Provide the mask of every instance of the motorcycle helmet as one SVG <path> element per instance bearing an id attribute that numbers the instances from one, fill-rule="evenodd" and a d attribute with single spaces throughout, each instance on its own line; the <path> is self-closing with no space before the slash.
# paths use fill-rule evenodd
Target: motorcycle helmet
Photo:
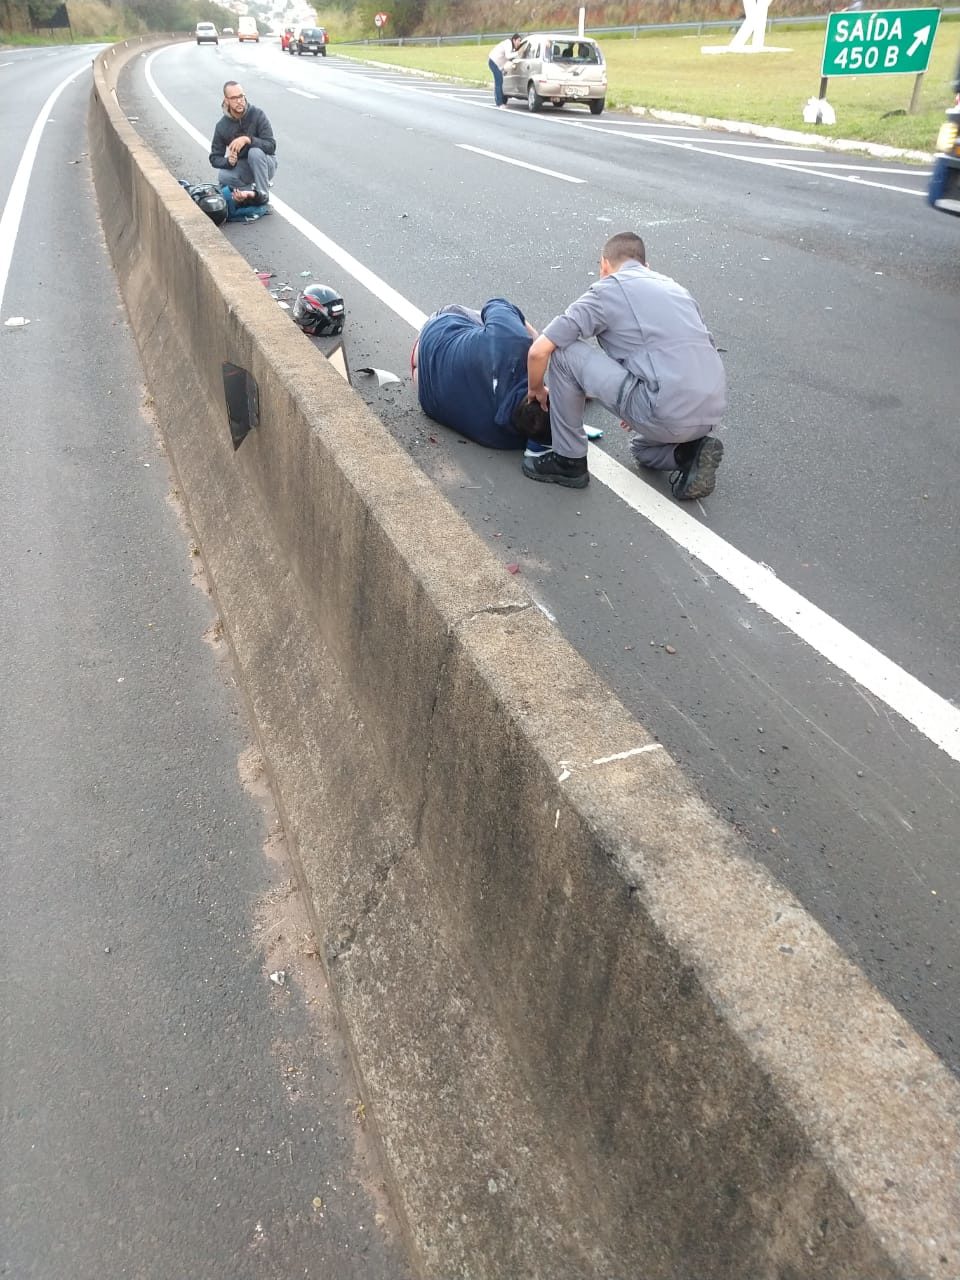
<path id="1" fill-rule="evenodd" d="M 298 295 L 293 308 L 293 319 L 306 334 L 322 336 L 339 334 L 343 328 L 345 317 L 345 305 L 341 296 L 328 286 L 316 284 L 311 284 Z"/>
<path id="2" fill-rule="evenodd" d="M 188 193 L 201 210 L 218 226 L 227 220 L 228 212 L 227 203 L 218 187 L 213 184 L 199 184 L 188 188 Z"/>

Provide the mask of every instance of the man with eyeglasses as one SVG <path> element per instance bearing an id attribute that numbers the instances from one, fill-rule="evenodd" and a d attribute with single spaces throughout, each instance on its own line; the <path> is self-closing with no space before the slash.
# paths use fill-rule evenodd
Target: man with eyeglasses
<path id="1" fill-rule="evenodd" d="M 269 200 L 268 192 L 277 168 L 276 143 L 271 125 L 263 111 L 247 102 L 243 89 L 237 82 L 229 81 L 223 85 L 223 115 L 216 125 L 209 160 L 217 172 L 218 183 L 239 192 L 253 188 L 263 196 L 262 204 Z"/>

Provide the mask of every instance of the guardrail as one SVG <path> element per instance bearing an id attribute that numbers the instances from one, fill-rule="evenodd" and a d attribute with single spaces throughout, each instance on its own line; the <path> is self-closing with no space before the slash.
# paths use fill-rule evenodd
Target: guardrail
<path id="1" fill-rule="evenodd" d="M 669 32 L 695 32 L 699 35 L 712 31 L 736 31 L 741 24 L 741 18 L 686 22 L 682 23 L 632 24 L 617 26 L 589 26 L 588 33 L 592 36 L 629 36 L 635 39 L 642 34 Z M 494 43 L 510 35 L 509 31 L 464 34 L 398 37 L 375 37 L 335 42 L 347 46 L 433 46 Z M 778 27 L 785 28 L 826 25 L 829 13 L 812 15 L 768 17 L 766 28 L 768 32 Z M 548 25 L 536 29 L 548 29 L 562 35 L 576 35 L 577 27 Z M 945 7 L 940 10 L 943 17 L 960 16 L 960 7 Z"/>

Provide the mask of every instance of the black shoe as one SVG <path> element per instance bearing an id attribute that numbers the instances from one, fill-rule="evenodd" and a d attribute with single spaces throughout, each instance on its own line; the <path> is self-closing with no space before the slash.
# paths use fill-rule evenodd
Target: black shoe
<path id="1" fill-rule="evenodd" d="M 534 480 L 579 489 L 585 488 L 589 482 L 589 476 L 586 458 L 569 458 L 558 454 L 551 450 L 535 458 L 524 457 L 522 463 L 523 474 Z"/>
<path id="2" fill-rule="evenodd" d="M 710 495 L 715 487 L 716 471 L 723 457 L 723 443 L 718 439 L 710 435 L 674 447 L 674 456 L 678 470 L 671 475 L 670 483 L 674 497 L 679 500 L 696 500 Z"/>

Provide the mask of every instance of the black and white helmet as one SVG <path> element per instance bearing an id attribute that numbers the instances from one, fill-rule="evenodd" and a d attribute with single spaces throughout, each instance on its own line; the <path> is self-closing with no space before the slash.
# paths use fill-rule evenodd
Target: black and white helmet
<path id="1" fill-rule="evenodd" d="M 215 225 L 220 225 L 227 219 L 228 213 L 227 203 L 220 189 L 215 184 L 198 184 L 187 188 L 188 193 L 201 210 L 214 221 Z"/>
<path id="2" fill-rule="evenodd" d="M 293 308 L 293 318 L 300 328 L 307 334 L 319 336 L 336 335 L 342 332 L 345 318 L 345 305 L 341 296 L 328 286 L 317 284 L 311 284 L 298 295 Z"/>

